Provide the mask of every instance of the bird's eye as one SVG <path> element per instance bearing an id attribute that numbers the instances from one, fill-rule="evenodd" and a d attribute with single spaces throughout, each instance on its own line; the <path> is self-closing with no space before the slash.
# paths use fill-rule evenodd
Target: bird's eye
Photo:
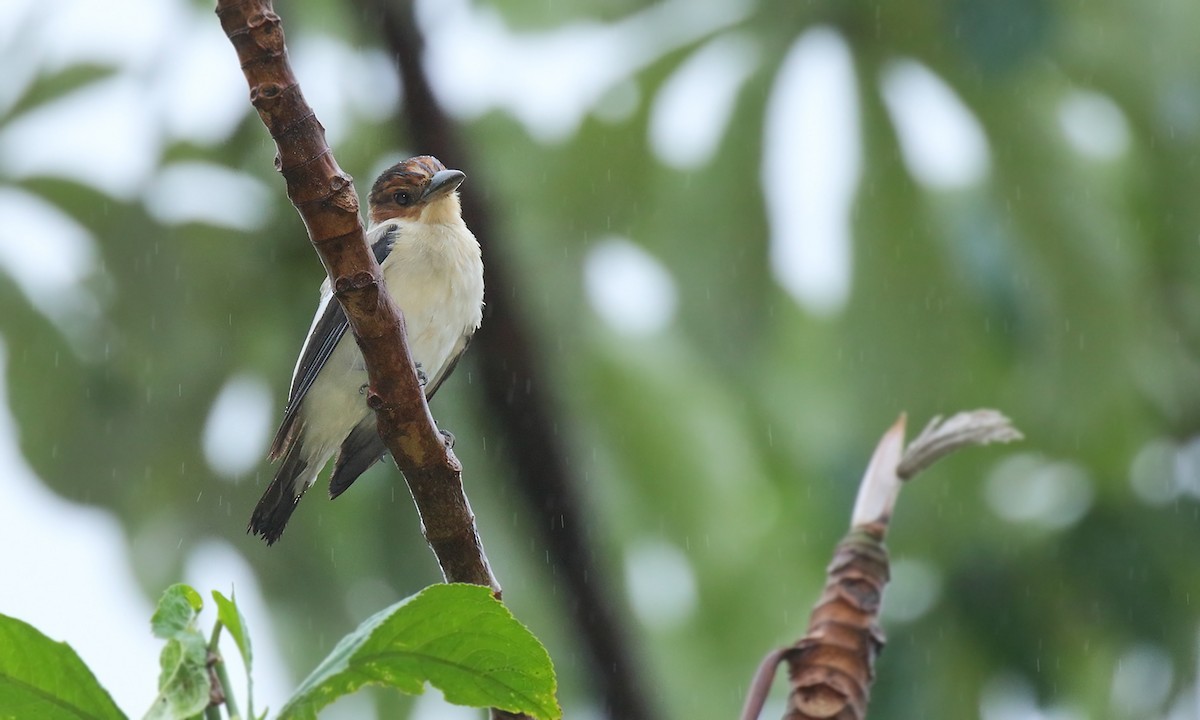
<path id="1" fill-rule="evenodd" d="M 413 200 L 412 194 L 406 191 L 400 191 L 393 194 L 392 198 L 395 203 L 403 207 L 406 207 L 412 204 Z"/>

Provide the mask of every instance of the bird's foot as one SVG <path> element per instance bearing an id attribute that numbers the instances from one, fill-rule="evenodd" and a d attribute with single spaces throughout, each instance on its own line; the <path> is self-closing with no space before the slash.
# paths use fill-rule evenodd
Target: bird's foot
<path id="1" fill-rule="evenodd" d="M 369 383 L 365 383 L 360 386 L 359 391 L 358 391 L 360 395 L 366 395 L 369 389 Z"/>
<path id="2" fill-rule="evenodd" d="M 428 379 L 422 367 L 421 363 L 417 362 L 415 365 L 415 369 L 418 379 L 420 385 L 423 389 L 427 385 Z"/>
<path id="3" fill-rule="evenodd" d="M 443 437 L 443 441 L 448 449 L 453 449 L 457 438 L 448 430 L 439 428 L 439 432 Z"/>

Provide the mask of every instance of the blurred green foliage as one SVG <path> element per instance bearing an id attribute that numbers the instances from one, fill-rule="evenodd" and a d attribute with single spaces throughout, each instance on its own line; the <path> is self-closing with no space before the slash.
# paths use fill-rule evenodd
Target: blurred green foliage
<path id="1" fill-rule="evenodd" d="M 948 0 L 930 3 L 798 3 L 769 0 L 747 8 L 732 28 L 753 38 L 760 53 L 714 156 L 698 171 L 676 171 L 657 162 L 647 134 L 652 101 L 662 85 L 706 38 L 664 54 L 629 78 L 640 100 L 624 120 L 589 115 L 567 140 L 541 144 L 514 118 L 497 109 L 465 123 L 472 157 L 442 159 L 469 172 L 464 191 L 488 195 L 518 284 L 503 289 L 531 318 L 550 390 L 562 409 L 557 425 L 591 508 L 591 534 L 607 587 L 625 606 L 628 560 L 646 543 L 666 543 L 685 555 L 696 581 L 695 611 L 666 626 L 637 627 L 653 685 L 669 717 L 731 717 L 754 665 L 766 650 L 801 634 L 833 543 L 844 530 L 857 481 L 877 437 L 902 410 L 918 425 L 933 414 L 986 405 L 1008 413 L 1029 438 L 1022 447 L 964 452 L 905 492 L 891 539 L 893 553 L 933 567 L 933 604 L 913 621 L 892 623 L 873 698 L 874 717 L 980 717 L 998 687 L 1024 687 L 1040 707 L 1075 710 L 1082 717 L 1179 717 L 1195 696 L 1199 580 L 1191 551 L 1200 538 L 1196 477 L 1186 455 L 1200 419 L 1200 179 L 1199 4 L 1180 0 L 1153 3 Z M 162 149 L 162 164 L 199 158 L 259 179 L 273 191 L 262 229 L 241 232 L 197 223 L 163 225 L 139 201 L 59 178 L 0 176 L 0 182 L 46 199 L 95 236 L 101 267 L 87 282 L 102 304 L 102 322 L 79 341 L 34 309 L 11 278 L 0 273 L 0 331 L 7 342 L 9 391 L 24 453 L 46 483 L 65 496 L 109 508 L 122 519 L 148 595 L 175 581 L 190 546 L 211 535 L 233 543 L 258 571 L 295 672 L 310 666 L 370 611 L 439 579 L 394 466 L 379 466 L 334 504 L 313 490 L 281 544 L 269 550 L 242 533 L 270 466 L 230 482 L 209 469 L 200 442 L 213 400 L 229 378 L 246 372 L 269 383 L 279 409 L 322 275 L 271 165 L 272 150 L 258 119 L 248 112 L 229 139 L 216 145 L 173 144 Z M 815 26 L 834 27 L 854 55 L 863 159 L 853 213 L 853 280 L 847 306 L 828 318 L 807 313 L 772 279 L 761 181 L 764 111 L 780 63 L 796 39 Z M 585 664 L 564 623 L 555 580 L 528 531 L 529 513 L 515 501 L 505 447 L 471 380 L 480 357 L 470 355 L 433 406 L 440 422 L 454 430 L 469 492 L 509 606 L 546 643 L 559 670 L 566 716 L 587 706 Z M 911 177 L 879 88 L 889 62 L 916 59 L 948 84 L 983 127 L 992 160 L 985 180 L 966 188 L 933 191 Z M 581 278 L 589 247 L 610 233 L 631 237 L 669 270 L 678 293 L 678 315 L 662 333 L 631 338 L 605 325 L 589 305 Z M 1068 467 L 1083 480 L 1084 508 L 1075 518 L 1023 519 L 997 512 L 998 466 L 1016 452 L 1038 467 Z M 1128 145 L 1118 157 L 1100 160 L 1074 150 L 1061 128 L 1062 103 L 1075 91 L 1098 93 L 1112 101 L 1128 123 Z M 495 0 L 484 5 L 520 32 L 551 33 L 567 23 L 615 23 L 649 3 L 526 4 Z M 299 1 L 283 9 L 290 40 L 328 34 L 359 48 L 380 46 L 345 6 Z M 1168 656 L 1165 696 L 1134 708 L 1110 691 L 1123 656 L 1147 646 Z M 336 156 L 362 187 L 385 153 L 400 153 L 392 123 L 358 118 Z M 0 130 L 23 113 L 113 72 L 90 65 L 42 73 L 0 117 Z M 1166 454 L 1145 482 L 1166 489 L 1150 500 L 1130 483 L 1152 442 Z M 1054 492 L 1052 473 L 1030 491 Z"/>

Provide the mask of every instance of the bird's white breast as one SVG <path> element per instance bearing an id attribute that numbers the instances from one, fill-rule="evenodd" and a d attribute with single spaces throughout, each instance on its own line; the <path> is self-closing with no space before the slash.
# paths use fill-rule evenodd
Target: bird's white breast
<path id="1" fill-rule="evenodd" d="M 463 335 L 474 331 L 480 325 L 483 299 L 482 265 L 478 243 L 463 222 L 444 224 L 412 223 L 399 222 L 400 232 L 391 252 L 382 264 L 384 279 L 390 292 L 404 314 L 409 345 L 414 359 L 430 377 L 439 370 Z"/>

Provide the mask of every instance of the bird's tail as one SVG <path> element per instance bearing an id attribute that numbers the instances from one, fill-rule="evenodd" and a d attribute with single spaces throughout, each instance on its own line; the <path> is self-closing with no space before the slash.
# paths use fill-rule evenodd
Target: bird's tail
<path id="1" fill-rule="evenodd" d="M 293 442 L 287 450 L 281 466 L 255 508 L 246 532 L 261 536 L 271 546 L 282 534 L 301 497 L 310 485 L 320 467 L 309 469 L 309 463 L 302 455 L 302 442 Z"/>

